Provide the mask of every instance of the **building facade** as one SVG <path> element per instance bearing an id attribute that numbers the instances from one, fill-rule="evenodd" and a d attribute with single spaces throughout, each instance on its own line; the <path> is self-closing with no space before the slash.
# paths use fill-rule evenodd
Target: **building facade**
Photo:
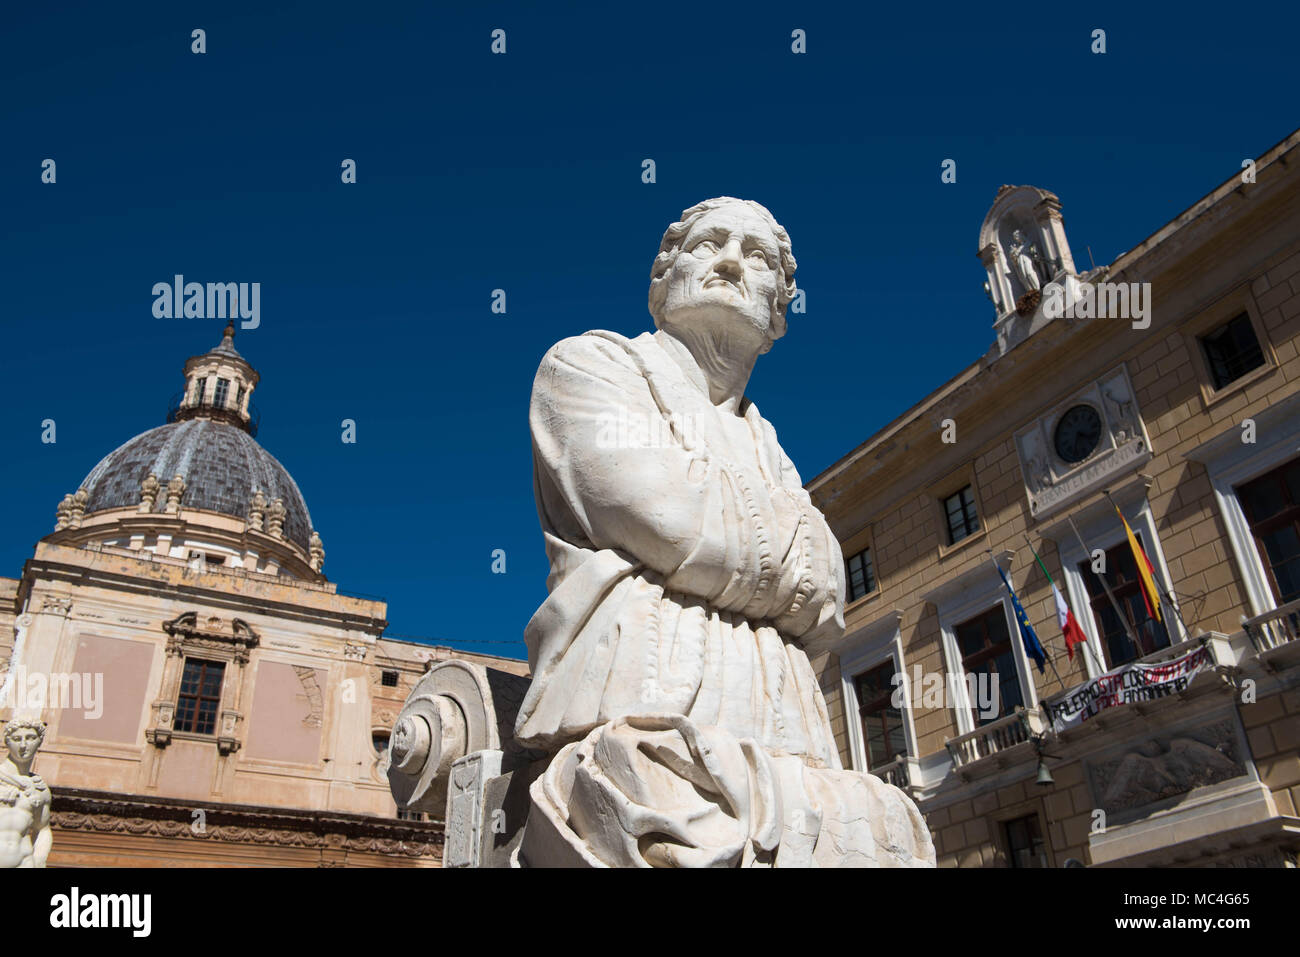
<path id="1" fill-rule="evenodd" d="M 412 685 L 431 664 L 454 656 L 521 675 L 527 663 L 385 638 L 386 603 L 343 594 L 323 575 L 324 548 L 298 486 L 288 472 L 256 442 L 257 414 L 250 402 L 259 375 L 233 347 L 233 322 L 216 348 L 185 363 L 185 390 L 175 399 L 164 424 L 137 436 L 104 458 L 58 506 L 55 531 L 38 542 L 19 579 L 0 579 L 0 717 L 39 716 L 49 726 L 35 769 L 52 787 L 54 843 L 48 866 L 437 866 L 441 861 L 442 823 L 399 816 L 387 782 L 388 735 Z"/>
<path id="2" fill-rule="evenodd" d="M 1081 272 L 1072 258 L 1057 197 L 1033 187 L 1002 187 L 981 229 L 978 249 L 996 316 L 991 350 L 808 484 L 841 541 L 850 591 L 844 639 L 809 650 L 822 682 L 845 766 L 873 771 L 906 788 L 917 800 L 934 834 L 941 866 L 1295 866 L 1300 843 L 1300 641 L 1300 218 L 1300 132 L 1256 160 L 1255 174 L 1231 178 L 1111 264 Z M 1049 658 L 1041 673 L 1023 645 L 1014 604 L 993 562 L 1004 570 Z M 1087 639 L 1067 655 L 1053 581 Z M 1120 515 L 1149 560 L 1155 596 L 1146 588 Z"/>

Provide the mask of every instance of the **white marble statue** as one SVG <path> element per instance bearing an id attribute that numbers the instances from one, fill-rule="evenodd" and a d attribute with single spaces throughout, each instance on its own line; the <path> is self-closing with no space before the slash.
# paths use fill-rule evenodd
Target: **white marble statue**
<path id="1" fill-rule="evenodd" d="M 843 633 L 844 575 L 841 549 L 769 424 L 743 394 L 756 360 L 786 331 L 785 309 L 795 294 L 795 262 L 786 230 L 759 204 L 725 197 L 692 206 L 664 235 L 653 269 L 648 303 L 658 331 L 631 339 L 603 330 L 564 340 L 547 352 L 535 380 L 530 412 L 537 503 L 550 564 L 549 596 L 525 629 L 533 680 L 515 723 L 519 742 L 556 755 L 530 789 L 531 806 L 517 862 L 529 866 L 934 866 L 934 847 L 917 807 L 904 793 L 872 775 L 842 770 L 821 691 L 800 641 Z M 643 428 L 610 431 L 612 422 L 656 422 L 654 442 Z"/>
<path id="2" fill-rule="evenodd" d="M 44 868 L 52 843 L 52 832 L 50 824 L 51 793 L 48 787 L 39 776 L 30 771 L 37 751 L 44 739 L 45 724 L 38 720 L 14 718 L 5 725 L 3 734 L 8 756 L 0 764 L 0 868 Z"/>
<path id="3" fill-rule="evenodd" d="M 1009 249 L 1009 255 L 1016 274 L 1023 288 L 1027 292 L 1040 289 L 1041 284 L 1028 248 L 1020 229 L 1012 232 L 1012 242 Z"/>

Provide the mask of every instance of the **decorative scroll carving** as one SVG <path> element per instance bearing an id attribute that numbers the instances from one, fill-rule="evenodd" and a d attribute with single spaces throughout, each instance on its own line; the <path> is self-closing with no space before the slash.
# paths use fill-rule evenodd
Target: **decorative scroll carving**
<path id="1" fill-rule="evenodd" d="M 323 694 L 318 681 L 315 668 L 307 666 L 293 666 L 294 671 L 303 688 L 308 700 L 309 712 L 302 720 L 304 727 L 317 728 L 322 726 L 323 706 Z"/>

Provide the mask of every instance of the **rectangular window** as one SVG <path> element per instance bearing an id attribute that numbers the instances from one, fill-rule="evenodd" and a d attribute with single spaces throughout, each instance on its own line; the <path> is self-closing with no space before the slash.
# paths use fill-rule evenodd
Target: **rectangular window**
<path id="1" fill-rule="evenodd" d="M 1098 575 L 1093 572 L 1091 558 L 1080 562 L 1079 569 L 1088 592 L 1093 619 L 1106 651 L 1108 665 L 1112 668 L 1152 653 L 1171 644 L 1166 625 L 1148 613 L 1132 549 L 1125 540 L 1105 551 L 1104 572 L 1112 593 L 1124 616 L 1124 622 L 1117 616 Z M 1125 621 L 1137 639 L 1139 647 L 1135 648 L 1124 626 Z M 1141 532 L 1134 532 L 1145 552 L 1147 547 Z"/>
<path id="2" fill-rule="evenodd" d="M 385 687 L 396 687 L 398 684 L 398 672 L 394 670 L 385 670 L 381 672 L 381 684 Z"/>
<path id="3" fill-rule="evenodd" d="M 863 730 L 863 735 L 869 768 L 884 766 L 906 752 L 901 710 L 893 707 L 892 702 L 895 689 L 895 666 L 893 659 L 854 678 Z"/>
<path id="4" fill-rule="evenodd" d="M 972 486 L 968 485 L 953 495 L 944 499 L 943 504 L 948 530 L 948 544 L 955 544 L 978 531 L 979 526 Z"/>
<path id="5" fill-rule="evenodd" d="M 989 709 L 982 709 L 978 700 L 970 701 L 976 726 L 986 724 L 1012 713 L 1024 700 L 1021 690 L 1005 613 L 1001 603 L 983 614 L 958 625 L 953 629 L 965 673 L 980 676 L 978 690 L 987 703 L 997 705 L 996 714 L 989 715 Z M 988 689 L 995 689 L 996 699 L 990 702 Z"/>
<path id="6" fill-rule="evenodd" d="M 1257 550 L 1267 571 L 1276 602 L 1281 605 L 1300 598 L 1300 457 L 1237 488 L 1235 493 L 1250 526 Z"/>
<path id="7" fill-rule="evenodd" d="M 1212 331 L 1200 340 L 1207 360 L 1214 388 L 1218 390 L 1265 363 L 1264 356 L 1248 314 L 1242 313 Z"/>
<path id="8" fill-rule="evenodd" d="M 242 383 L 237 386 L 235 397 L 234 406 L 233 406 L 236 411 L 240 411 L 242 407 L 243 389 Z"/>
<path id="9" fill-rule="evenodd" d="M 216 389 L 214 397 L 214 405 L 218 408 L 225 408 L 229 384 L 229 380 L 222 378 L 218 378 L 216 385 Z"/>
<path id="10" fill-rule="evenodd" d="M 875 590 L 876 584 L 870 549 L 866 548 L 846 560 L 846 574 L 848 585 L 848 600 L 852 601 Z"/>
<path id="11" fill-rule="evenodd" d="M 1038 814 L 1031 814 L 1024 817 L 1006 821 L 1003 826 L 1008 852 L 1010 866 L 1014 868 L 1047 868 L 1048 864 Z"/>
<path id="12" fill-rule="evenodd" d="M 194 381 L 194 389 L 193 404 L 201 404 L 204 398 L 206 383 L 206 379 L 197 376 Z"/>
<path id="13" fill-rule="evenodd" d="M 213 734 L 219 709 L 221 688 L 225 663 L 186 658 L 178 697 L 174 727 L 176 731 L 200 734 Z"/>

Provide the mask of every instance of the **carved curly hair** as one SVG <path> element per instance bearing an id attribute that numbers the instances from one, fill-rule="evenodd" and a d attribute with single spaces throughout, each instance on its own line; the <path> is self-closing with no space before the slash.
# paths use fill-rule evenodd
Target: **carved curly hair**
<path id="1" fill-rule="evenodd" d="M 797 266 L 788 233 L 765 207 L 753 201 L 724 196 L 704 201 L 684 211 L 679 221 L 669 226 L 663 236 L 659 250 L 652 267 L 648 304 L 657 328 L 661 327 L 662 312 L 667 296 L 666 278 L 681 250 L 681 245 L 686 235 L 700 217 L 712 210 L 735 204 L 749 207 L 760 214 L 771 229 L 778 245 L 780 260 L 780 277 L 772 320 L 772 340 L 780 338 L 786 331 L 785 310 L 797 293 L 794 275 Z"/>
<path id="2" fill-rule="evenodd" d="M 34 718 L 14 718 L 5 723 L 3 737 L 6 743 L 14 732 L 24 729 L 34 730 L 37 734 L 40 741 L 43 742 L 47 727 L 46 723 Z"/>

